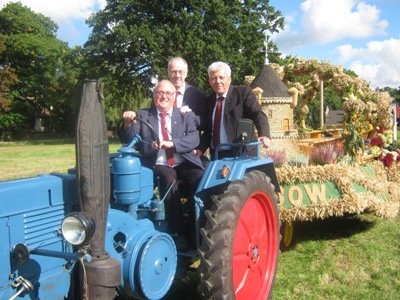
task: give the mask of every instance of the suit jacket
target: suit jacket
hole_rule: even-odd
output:
[[[226,96],[223,114],[224,114],[224,125],[230,142],[234,142],[234,135],[239,119],[244,118],[252,119],[258,131],[258,136],[265,136],[270,137],[270,133],[268,119],[262,109],[250,87],[246,86],[236,86],[230,85],[229,89]],[[211,144],[212,136],[212,119],[213,111],[216,101],[216,93],[212,92],[206,100],[207,104],[207,116],[206,127],[201,137],[199,149],[204,153]]]
[[[207,121],[207,117],[206,102],[207,94],[200,89],[194,86],[190,85],[186,83],[185,86],[185,91],[183,97],[183,105],[187,105],[194,113],[197,117],[197,124],[199,131],[204,130],[204,125]]]
[[[195,122],[195,116],[193,112],[181,113],[178,108],[174,107],[171,118],[171,136],[175,146],[174,151],[182,155],[187,160],[204,169],[203,165],[199,157],[196,156],[193,151],[199,145],[199,134]],[[148,126],[138,121],[125,130],[121,129],[120,139],[125,143],[129,143],[132,139],[135,132],[141,136],[143,142],[138,145],[138,149],[142,155],[142,164],[148,167],[154,167],[157,157],[157,150],[153,149],[151,143],[154,139],[153,133],[151,131]],[[137,116],[141,119],[149,123],[154,129],[157,136],[159,132],[159,118],[157,114],[157,110],[155,106],[148,109],[141,109],[137,112]]]

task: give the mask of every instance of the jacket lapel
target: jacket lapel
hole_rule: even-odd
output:
[[[178,133],[178,124],[180,113],[179,109],[175,107],[174,107],[172,112],[171,121],[171,134],[172,138],[176,138]]]
[[[154,129],[158,136],[159,132],[159,121],[157,113],[157,109],[154,107],[152,107],[149,111],[148,121],[149,123]]]

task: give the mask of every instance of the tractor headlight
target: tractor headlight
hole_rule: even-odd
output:
[[[75,245],[83,245],[89,243],[95,231],[95,222],[93,218],[89,215],[83,212],[75,212],[71,213],[64,218],[61,225],[61,230],[64,237],[70,244]]]

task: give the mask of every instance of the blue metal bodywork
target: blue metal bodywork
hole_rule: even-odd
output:
[[[77,197],[75,185],[75,175],[63,174],[65,175],[42,175],[37,177],[0,183],[0,233],[1,237],[0,263],[3,276],[0,277],[0,299],[8,299],[14,295],[16,291],[11,285],[15,279],[21,276],[33,283],[34,288],[27,296],[31,299],[63,299],[67,296],[70,285],[70,273],[72,266],[69,260],[62,258],[32,254],[26,262],[22,264],[13,259],[12,251],[16,244],[25,244],[29,250],[40,250],[53,251],[57,253],[72,253],[72,249],[67,245],[59,234],[61,221],[68,212],[74,209],[79,209],[79,201]]]

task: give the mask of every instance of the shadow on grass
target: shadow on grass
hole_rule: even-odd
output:
[[[199,300],[201,299],[197,292],[197,287],[199,283],[199,277],[196,271],[189,271],[183,279],[179,280],[175,280],[169,291],[166,296],[161,299],[166,300]]]
[[[319,219],[306,222],[295,222],[294,235],[292,246],[303,241],[316,240],[332,240],[351,237],[352,236],[366,231],[373,227],[375,223],[375,219],[373,216],[366,214],[360,215],[346,215],[342,217],[331,217],[323,220]]]

